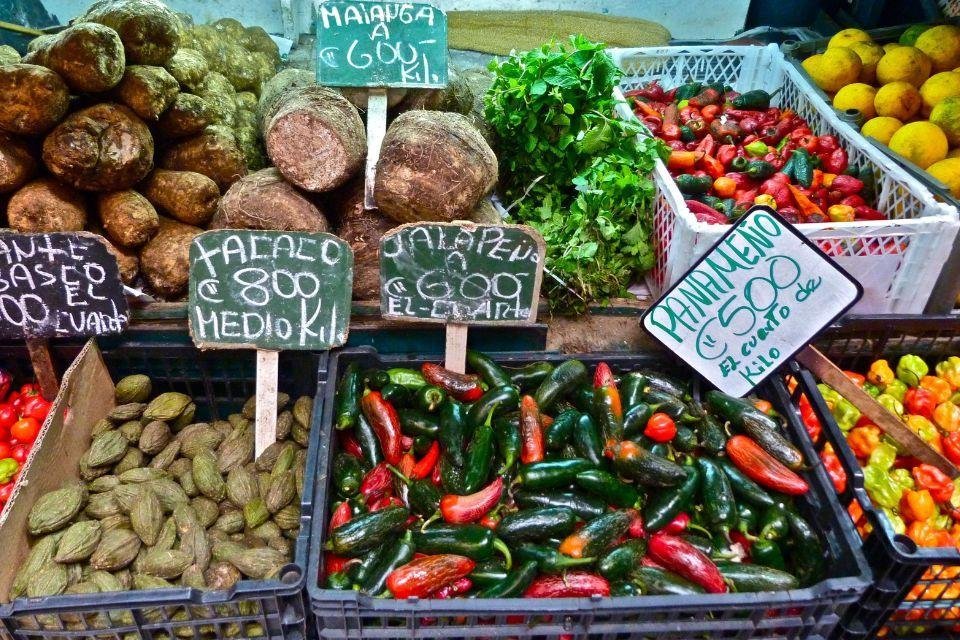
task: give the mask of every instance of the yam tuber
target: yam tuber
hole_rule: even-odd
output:
[[[185,139],[175,144],[165,151],[159,162],[160,168],[201,173],[210,178],[217,184],[221,191],[225,191],[232,184],[247,173],[244,157],[236,142],[235,136],[231,130],[223,127],[209,126],[199,135]]]
[[[113,244],[104,236],[98,234],[97,238],[103,243],[107,250],[117,261],[120,277],[123,283],[127,285],[133,284],[139,272],[139,259],[136,253],[118,247]]]
[[[122,80],[113,91],[116,98],[131,109],[141,118],[148,121],[156,121],[160,116],[174,101],[179,92],[179,84],[175,78],[162,67],[142,65],[128,65]]]
[[[201,53],[195,50],[186,48],[180,48],[164,65],[165,69],[177,80],[179,84],[187,88],[191,91],[196,91],[209,71],[209,65]]]
[[[223,195],[210,228],[279,230],[284,231],[306,231],[323,232],[329,229],[328,221],[320,210],[286,181],[276,168],[268,168],[249,175],[239,180]]]
[[[163,114],[155,125],[158,133],[167,138],[179,138],[198,134],[213,122],[215,115],[212,107],[201,97],[186,93],[179,93],[172,104]]]
[[[137,191],[125,190],[101,194],[98,199],[98,210],[101,223],[109,239],[121,248],[134,249],[144,244],[157,232],[159,225],[159,217],[151,202]]]
[[[196,226],[205,226],[214,215],[220,197],[220,193],[216,183],[205,175],[189,171],[175,171],[159,169],[152,172],[140,186],[141,191],[152,204],[167,215],[181,222]]]
[[[123,45],[116,31],[102,24],[80,23],[69,27],[55,35],[43,36],[34,41],[39,43],[22,59],[24,63],[41,65],[58,73],[72,90],[79,92],[97,93],[109,90],[120,82],[126,65]]]
[[[158,232],[140,251],[140,270],[151,290],[160,296],[168,299],[175,298],[186,292],[189,279],[189,249],[194,238],[204,230],[197,227],[183,224],[161,216]]]
[[[0,67],[0,130],[19,135],[35,135],[45,133],[64,117],[69,107],[69,89],[58,74],[42,66],[27,64],[12,64]]]
[[[180,45],[180,22],[174,13],[158,0],[100,0],[89,7],[84,15],[77,19],[80,23],[98,23],[111,28],[117,32],[124,48],[127,60],[132,64],[162,65],[174,55]]]
[[[0,133],[0,194],[16,191],[32,178],[37,168],[37,163],[28,145],[24,142],[4,133]]]
[[[12,196],[7,207],[8,222],[11,228],[21,233],[40,232],[81,231],[86,223],[86,208],[83,196],[73,189],[48,177],[29,182]]]
[[[331,211],[338,221],[334,232],[351,246],[354,256],[353,285],[353,298],[357,300],[378,300],[380,295],[379,258],[379,245],[382,235],[398,224],[376,210],[367,210],[364,206],[364,180],[354,179],[344,187],[331,195]]]

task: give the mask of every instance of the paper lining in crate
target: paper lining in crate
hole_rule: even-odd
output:
[[[707,47],[665,47],[609,50],[624,74],[619,87],[625,92],[657,79],[667,89],[689,81],[722,82],[741,92],[753,89],[780,90],[770,104],[792,109],[807,121],[816,135],[834,134],[848,153],[850,166],[871,168],[876,180],[876,206],[889,220],[838,223],[807,223],[797,227],[863,285],[865,295],[852,311],[856,313],[922,313],[950,252],[960,225],[955,207],[936,201],[927,188],[872,145],[809,92],[798,71],[786,62],[775,44],[762,47],[750,46]],[[730,227],[698,222],[685,204],[682,195],[662,162],[658,162],[653,176],[658,187],[654,207],[653,233],[656,245],[656,263],[646,282],[655,298],[676,282]],[[621,117],[635,117],[626,101],[617,107]]]

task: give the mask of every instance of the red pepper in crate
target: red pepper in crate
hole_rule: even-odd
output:
[[[716,157],[725,167],[729,167],[734,158],[738,156],[738,150],[736,146],[731,144],[725,144],[718,147]]]
[[[840,462],[831,445],[827,443],[821,452],[820,457],[826,471],[832,482],[837,493],[843,493],[847,485],[847,475]]]
[[[809,491],[809,486],[799,475],[774,458],[749,437],[741,435],[735,435],[727,441],[726,450],[730,459],[743,473],[762,486],[789,495],[803,495]]]
[[[903,404],[905,409],[908,414],[920,415],[931,421],[934,421],[933,414],[937,404],[935,396],[927,389],[920,387],[913,387],[908,389],[903,398]]]
[[[822,164],[822,169],[828,173],[841,174],[848,168],[848,156],[844,148],[838,147],[827,156]]]
[[[819,136],[818,143],[818,152],[831,152],[839,148],[839,145],[835,135],[825,135]]]
[[[690,515],[685,512],[681,512],[670,521],[662,530],[664,532],[670,534],[678,534],[684,532],[688,527],[691,521]]]
[[[328,576],[332,574],[340,572],[347,568],[347,566],[353,563],[359,562],[359,559],[340,556],[338,556],[329,551],[324,551],[324,576]]]
[[[689,104],[695,107],[701,107],[718,104],[722,100],[722,96],[715,88],[708,87],[689,100]]]
[[[954,491],[954,484],[948,476],[934,466],[923,463],[916,466],[912,469],[912,474],[918,490],[927,489],[936,502],[941,503],[946,503],[950,501]]]
[[[391,572],[387,579],[387,588],[396,599],[403,599],[413,597],[424,598],[441,589],[467,576],[475,568],[475,562],[469,558],[453,554],[442,554],[438,555],[430,555],[415,559]]]
[[[688,171],[693,169],[699,157],[697,153],[693,151],[672,151],[669,156],[667,161],[667,165],[669,169],[677,171]]]
[[[701,109],[701,115],[703,120],[708,124],[714,120],[719,115],[720,111],[720,107],[714,104],[712,105],[707,105]]]
[[[452,524],[466,524],[479,520],[489,512],[500,500],[503,489],[503,479],[499,476],[486,487],[473,494],[465,496],[450,494],[443,496],[440,501],[440,512],[445,521]]]
[[[854,195],[849,195],[839,200],[838,204],[842,204],[854,207],[855,211],[859,207],[866,206],[865,200],[858,194],[852,194]]]
[[[701,202],[693,200],[686,200],[685,202],[698,221],[710,224],[728,224],[728,219],[718,211]]]
[[[835,175],[835,177],[830,185],[830,189],[838,191],[845,196],[849,196],[859,194],[862,190],[864,186],[863,182],[855,177],[843,174]]]
[[[855,214],[855,219],[864,220],[884,220],[886,218],[881,212],[874,208],[864,205],[854,206]]]
[[[748,134],[752,134],[756,132],[760,125],[759,120],[753,117],[745,117],[739,120],[739,126],[743,132]]]
[[[388,463],[395,465],[399,462],[402,455],[401,429],[398,416],[392,405],[384,399],[379,391],[373,391],[361,398],[361,409],[364,415],[373,427],[381,446],[385,458]]]
[[[593,400],[595,413],[599,419],[601,430],[604,440],[605,446],[610,446],[621,440],[623,435],[623,410],[621,398],[614,376],[609,366],[605,363],[599,363],[596,369],[593,382],[594,388],[594,396]]]
[[[631,519],[627,534],[630,538],[646,538],[646,530],[642,516],[638,510],[634,509],[625,509],[630,514]]]
[[[648,552],[650,556],[655,562],[700,586],[709,593],[726,593],[728,588],[719,570],[712,560],[684,539],[661,532],[657,532],[650,538]]]
[[[943,452],[945,456],[955,465],[960,465],[960,431],[957,431],[950,433],[942,440]]]
[[[334,510],[329,523],[329,530],[332,531],[338,527],[350,521],[352,514],[351,506],[348,501],[345,500],[338,505]]]
[[[543,461],[545,454],[544,435],[540,417],[540,413],[535,399],[531,396],[526,395],[521,400],[520,409],[521,452],[520,456],[521,462],[525,464]]]
[[[483,394],[483,389],[480,384],[479,376],[462,374],[451,371],[439,365],[431,363],[424,363],[421,368],[424,376],[429,383],[442,389],[461,402],[473,402],[479,399]]]
[[[6,369],[0,369],[0,399],[6,398],[10,390],[13,380],[12,376]],[[8,399],[10,402],[12,399]]]
[[[444,587],[433,593],[433,597],[437,599],[449,599],[455,597],[459,594],[469,592],[473,585],[471,580],[467,577],[463,577]]]
[[[524,597],[531,598],[553,598],[590,597],[594,595],[605,597],[610,596],[610,586],[608,581],[601,576],[585,572],[569,571],[562,575],[541,575],[536,577],[524,593]]]
[[[787,185],[799,210],[801,217],[811,222],[817,221],[818,222],[825,220],[825,216],[823,210],[798,188],[792,185]]]
[[[409,474],[410,479],[420,479],[428,477],[433,471],[436,466],[440,456],[440,447],[439,442],[434,440],[427,451],[420,460],[415,463]]]
[[[815,443],[819,441],[822,430],[822,426],[807,396],[802,394],[799,401],[799,410],[802,421],[811,440]]]
[[[659,112],[651,106],[644,102],[639,100],[634,100],[635,109],[641,113],[645,117],[656,118],[657,120],[662,122],[662,118]]]
[[[371,469],[362,479],[359,491],[368,503],[372,502],[392,491],[393,483],[393,476],[386,463],[380,463]]]
[[[350,431],[337,431],[337,434],[340,450],[359,459],[363,459],[363,452],[358,441]]]

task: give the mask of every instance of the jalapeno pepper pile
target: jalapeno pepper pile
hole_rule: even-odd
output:
[[[605,362],[590,370],[578,360],[503,368],[482,353],[469,351],[467,374],[458,374],[431,363],[419,368],[364,369],[350,363],[338,381],[334,421],[339,446],[330,473],[335,500],[328,525],[322,578],[324,586],[395,598],[508,597],[569,597],[777,590],[815,583],[825,576],[825,554],[818,537],[796,508],[793,500],[809,490],[797,471],[804,463],[799,451],[782,435],[779,420],[766,401],[750,402],[710,391],[701,402],[692,398],[687,384],[649,368],[615,374]]]
[[[655,81],[640,89],[627,92],[636,114],[656,136],[666,141],[672,150],[668,162],[668,167],[693,214],[702,222],[721,224],[733,222],[755,204],[771,206],[791,223],[866,220],[879,220],[885,217],[870,205],[873,176],[868,167],[862,170],[849,166],[847,154],[834,135],[815,136],[806,121],[791,110],[770,106],[772,95],[760,89],[740,94],[719,83],[707,84],[692,82],[667,91]]]

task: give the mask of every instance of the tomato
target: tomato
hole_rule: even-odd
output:
[[[22,443],[32,443],[38,435],[41,425],[37,419],[30,417],[24,417],[16,422],[10,429],[11,436]]]
[[[0,460],[11,457],[11,452],[12,448],[11,445],[6,442],[0,441]],[[960,432],[957,432],[959,436]]]
[[[29,456],[31,445],[23,444],[18,444],[12,448],[10,457],[14,458],[17,462],[23,464]]]
[[[50,402],[38,395],[30,396],[23,406],[21,412],[21,417],[25,418],[28,417],[33,418],[42,424],[49,413],[52,406]]]
[[[12,481],[4,485],[0,486],[0,504],[5,504],[9,500],[12,493],[16,485],[16,481]]]

